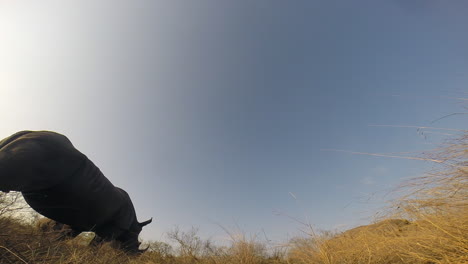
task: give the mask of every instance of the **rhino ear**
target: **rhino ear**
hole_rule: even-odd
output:
[[[151,223],[152,222],[152,218],[148,220],[140,223],[139,224],[140,227],[143,227]]]

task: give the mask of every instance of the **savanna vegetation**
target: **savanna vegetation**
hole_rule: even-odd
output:
[[[414,179],[402,184],[403,196],[391,202],[388,211],[374,223],[339,233],[319,232],[310,231],[302,237],[295,238],[282,245],[268,245],[248,236],[228,233],[232,241],[230,245],[220,246],[199,237],[196,229],[186,231],[174,230],[168,233],[168,238],[171,244],[155,241],[145,241],[143,246],[149,246],[148,251],[140,255],[128,255],[107,243],[88,245],[89,234],[73,239],[60,239],[61,231],[38,228],[35,224],[37,217],[22,215],[23,206],[18,195],[12,194],[0,196],[0,263],[120,263],[215,264],[257,264],[360,263],[413,263],[417,264],[444,263],[468,263],[468,134],[462,135],[423,157],[439,165],[436,169],[422,177]]]

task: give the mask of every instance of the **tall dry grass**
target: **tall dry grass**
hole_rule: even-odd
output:
[[[164,242],[152,241],[144,242],[145,246],[149,246],[149,250],[141,255],[127,255],[122,251],[114,248],[108,243],[93,245],[87,245],[76,238],[68,240],[60,240],[61,234],[57,231],[44,231],[28,222],[23,223],[17,219],[9,217],[0,217],[0,263],[48,263],[52,264],[91,263],[102,264],[106,263],[127,264],[255,264],[287,264],[280,252],[268,253],[265,245],[253,239],[237,236],[232,240],[230,246],[217,246],[212,241],[201,239],[197,233],[197,228],[185,232],[175,229],[167,234],[173,245]]]
[[[438,263],[468,263],[468,135],[464,134],[459,138],[446,143],[440,148],[428,155],[427,159],[435,160],[439,163],[439,167],[426,175],[409,181],[403,184],[401,188],[406,194],[394,201],[385,217],[375,224],[356,228],[331,237],[316,235],[301,239],[292,242],[289,257],[290,263],[304,264],[309,263],[380,263],[419,263],[423,264]]]

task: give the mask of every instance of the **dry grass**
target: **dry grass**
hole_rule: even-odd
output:
[[[128,263],[128,258],[120,251],[113,249],[108,245],[104,245],[97,247],[89,247],[81,246],[77,243],[73,243],[57,240],[58,234],[41,232],[30,224],[22,223],[13,218],[0,218],[0,263]]]
[[[289,259],[291,263],[402,263],[468,263],[468,135],[464,135],[458,139],[446,144],[435,152],[428,154],[428,159],[440,160],[442,166],[423,177],[417,178],[405,183],[401,188],[405,190],[406,195],[393,202],[391,209],[385,217],[375,224],[356,228],[332,237],[314,236],[293,241]]]
[[[276,264],[287,263],[276,253],[275,255],[267,253],[265,246],[253,240],[248,240],[243,237],[237,237],[230,246],[226,247],[215,246],[210,240],[203,240],[197,234],[197,230],[193,229],[187,232],[182,232],[177,229],[169,233],[168,237],[174,242],[175,247],[163,242],[146,241],[144,246],[149,246],[149,250],[143,254],[136,256],[128,255],[107,243],[99,245],[85,245],[79,238],[63,241],[58,238],[62,236],[56,231],[44,232],[30,223],[22,223],[16,219],[9,217],[0,217],[0,263],[48,263],[52,264],[79,263],[91,263],[102,264],[106,263],[129,264],[157,264],[161,263],[168,264]]]

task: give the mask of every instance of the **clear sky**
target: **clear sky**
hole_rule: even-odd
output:
[[[67,135],[78,149],[94,161],[114,184],[127,190],[133,199],[140,221],[154,216],[154,222],[141,233],[144,239],[164,239],[164,233],[178,226],[184,231],[192,226],[199,227],[201,236],[221,239],[227,235],[219,225],[253,234],[266,234],[271,240],[283,240],[298,233],[302,225],[291,218],[309,222],[318,229],[347,228],[366,223],[383,203],[386,194],[404,179],[419,175],[433,165],[427,162],[357,155],[322,150],[335,149],[376,153],[419,151],[433,148],[449,131],[427,129],[422,133],[415,128],[378,127],[368,125],[409,125],[467,129],[465,118],[454,116],[430,123],[443,115],[465,111],[468,94],[468,2],[428,0],[360,1],[286,1],[279,0],[193,1],[20,0],[0,2],[0,139],[20,130],[53,130]]]

